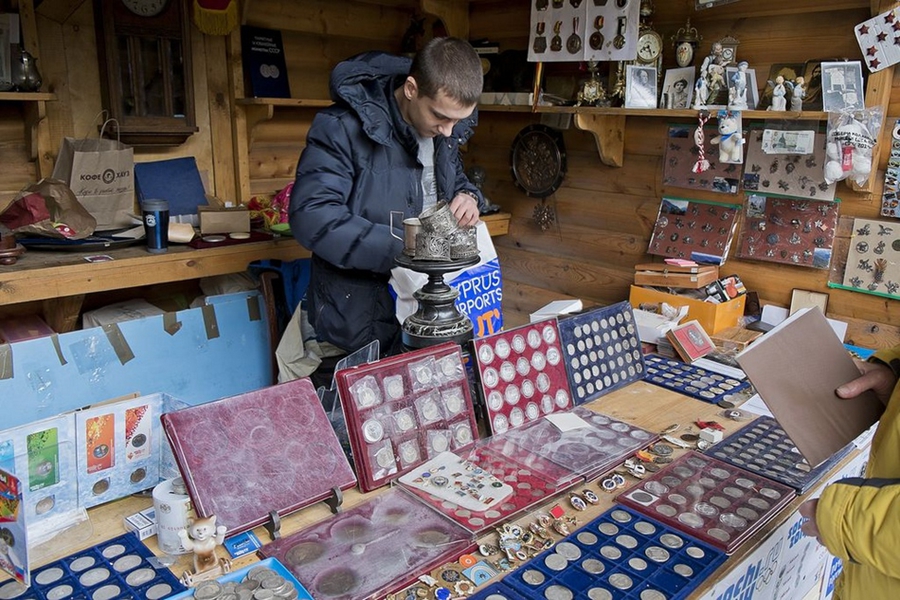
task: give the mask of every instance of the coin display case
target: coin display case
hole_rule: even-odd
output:
[[[504,584],[501,580],[490,585],[469,597],[472,600],[530,600]]]
[[[276,557],[306,588],[314,597],[335,600],[380,597],[403,588],[415,581],[418,574],[427,572],[475,548],[474,537],[471,532],[419,500],[401,487],[395,488],[307,528],[263,546],[259,553],[264,557]]]
[[[514,492],[499,503],[483,511],[466,509],[451,501],[442,499],[423,490],[412,487],[405,488],[425,502],[474,533],[479,534],[546,500],[561,490],[581,481],[580,477],[538,457],[527,467],[512,460],[498,451],[501,441],[493,437],[481,441],[461,456],[478,469],[482,469],[500,481],[512,487]]]
[[[335,499],[334,488],[347,489],[356,485],[356,478],[309,379],[304,378],[251,392],[163,414],[161,420],[194,507],[199,516],[215,515],[219,524],[226,526],[229,536],[269,522],[271,511],[283,515],[323,500]]]
[[[47,600],[67,598],[143,598],[149,600],[159,600],[181,592],[186,589],[167,567],[157,567],[149,560],[155,555],[132,533],[128,533],[53,562],[32,572],[31,588],[27,588],[12,580],[0,584],[0,597],[19,600]]]
[[[768,416],[761,416],[726,438],[706,451],[708,455],[791,487],[799,494],[804,494],[852,450],[852,443],[819,465],[813,468],[799,452],[794,443],[775,419]]]
[[[579,405],[643,378],[644,366],[640,342],[631,305],[627,300],[619,303],[559,319],[558,325],[569,384],[575,405]]]
[[[587,423],[588,427],[576,427],[563,431],[552,422],[546,418],[507,433],[503,437],[514,445],[520,454],[534,455],[553,463],[589,480],[605,472],[638,450],[658,440],[659,435],[633,425],[581,407],[576,407],[570,413]]]
[[[313,600],[313,598],[297,579],[275,558],[267,558],[213,580],[199,583],[196,587],[167,598],[166,600],[185,600],[189,599],[208,600],[224,599],[237,590],[245,589],[252,593],[257,589],[272,590],[273,595],[261,594],[275,600],[283,599],[298,600]]]
[[[726,557],[722,551],[671,528],[660,522],[623,508],[613,508],[558,542],[554,547],[535,557],[504,578],[501,583],[526,598],[615,598],[680,600],[687,597],[725,561]]]
[[[348,430],[361,491],[368,492],[386,484],[442,452],[463,450],[477,440],[477,426],[459,344],[448,342],[399,355],[372,363],[337,372],[335,377]]]
[[[535,421],[548,414],[571,409],[573,405],[560,343],[560,335],[556,318],[518,327],[473,341],[477,367],[485,402],[491,432],[496,435]]]
[[[617,501],[683,532],[690,534],[728,554],[732,553],[748,538],[793,499],[795,491],[787,486],[729,464],[690,450],[671,464],[635,486],[630,490],[618,496]]]
[[[652,354],[644,356],[646,371],[644,380],[649,383],[686,395],[698,400],[715,404],[723,400],[727,400],[733,395],[748,389],[750,385],[749,381],[726,376],[697,366],[657,355]]]

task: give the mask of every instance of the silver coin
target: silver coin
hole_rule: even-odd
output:
[[[495,343],[494,351],[500,359],[505,359],[509,356],[510,352],[510,347],[509,343],[506,339],[502,338]]]
[[[711,478],[707,477],[702,477],[697,481],[703,486],[709,488],[713,488],[717,485],[716,481]]]
[[[759,489],[759,493],[764,496],[771,499],[777,499],[781,498],[782,494],[774,489],[764,487]]]
[[[508,361],[502,363],[500,369],[499,374],[501,379],[506,382],[512,382],[515,378],[516,374],[516,370],[512,363]]]
[[[222,591],[222,587],[220,583],[213,580],[200,582],[194,589],[194,596],[195,600],[212,600],[218,597]]]
[[[20,596],[25,593],[29,589],[17,581],[11,580],[13,581],[8,581],[0,585],[0,600],[11,600]]]
[[[494,354],[493,348],[488,344],[484,344],[479,347],[478,354],[479,360],[484,364],[489,364],[493,360]]]
[[[277,573],[275,571],[267,567],[263,566],[258,566],[253,568],[248,572],[247,577],[248,579],[253,580],[259,582]]]
[[[725,509],[731,506],[731,502],[725,498],[721,496],[714,496],[709,499],[710,504],[717,506],[718,508]]]
[[[664,504],[660,504],[655,507],[656,511],[661,514],[668,517],[673,517],[678,514],[678,510],[674,507],[670,505]]]
[[[501,414],[497,414],[494,418],[492,422],[492,428],[494,434],[499,434],[503,433],[508,430],[509,424],[508,420],[505,415]]]
[[[526,345],[525,338],[520,334],[516,334],[512,340],[512,348],[518,353],[524,352]]]
[[[694,504],[693,509],[696,513],[703,516],[710,517],[716,516],[719,512],[717,508],[711,504],[706,502],[698,502]]]
[[[531,329],[533,330],[528,331],[526,335],[528,345],[533,349],[537,349],[541,344],[541,334],[535,329]]]
[[[172,588],[168,583],[159,583],[152,586],[145,592],[146,600],[160,600],[171,594]]]
[[[690,546],[686,549],[686,553],[691,557],[696,559],[700,559],[705,557],[705,552],[700,548],[696,546]]]
[[[752,497],[747,499],[747,503],[756,508],[762,510],[767,510],[772,506],[768,502],[760,498]]]
[[[110,584],[101,587],[91,594],[91,600],[110,600],[120,595],[122,591],[118,585]]]
[[[636,538],[630,535],[624,534],[616,537],[615,541],[620,545],[628,549],[633,549],[638,546],[638,542]]]
[[[727,526],[738,529],[744,529],[747,525],[747,520],[742,517],[732,513],[724,513],[719,516],[720,522]]]
[[[656,527],[652,524],[648,522],[644,521],[640,521],[634,524],[634,528],[637,532],[646,535],[653,535],[656,531]]]
[[[62,584],[51,589],[47,592],[46,596],[47,600],[60,600],[68,597],[72,595],[74,591],[73,586],[66,584]]]
[[[665,546],[671,549],[677,549],[681,548],[684,544],[684,540],[678,536],[670,533],[666,533],[660,536],[660,542]]]
[[[150,568],[141,568],[129,573],[126,577],[126,582],[129,586],[136,587],[141,586],[155,578],[156,572]]]
[[[65,574],[62,568],[56,567],[52,567],[38,573],[34,579],[35,583],[42,585],[48,585],[61,579]]]
[[[522,573],[521,578],[522,580],[531,585],[538,586],[544,583],[545,579],[545,575],[541,572],[535,569],[527,569]]]
[[[686,497],[680,494],[674,493],[669,495],[667,499],[674,504],[681,506],[686,505],[687,501]]]
[[[132,569],[138,566],[141,562],[141,557],[133,554],[129,554],[119,558],[112,565],[114,570],[121,573]]]
[[[663,563],[669,560],[670,556],[669,551],[662,547],[653,545],[646,548],[644,553],[651,561],[658,563]]]
[[[554,552],[547,555],[544,560],[544,564],[549,568],[555,571],[562,571],[567,567],[568,563],[567,559],[562,555]]]
[[[726,470],[721,468],[716,467],[709,469],[709,472],[712,476],[723,480],[728,478],[731,474]]]
[[[111,559],[115,557],[120,555],[125,552],[125,547],[121,544],[112,544],[102,550],[102,554],[104,558]]]
[[[589,600],[613,600],[613,596],[608,590],[601,588],[594,587],[589,589],[587,593]]]
[[[680,575],[687,578],[692,577],[695,571],[688,565],[683,563],[679,563],[672,567],[675,572]]]
[[[588,573],[596,575],[604,572],[605,568],[604,564],[600,561],[594,558],[588,558],[581,563],[582,568]]]
[[[739,498],[744,495],[744,491],[739,488],[734,486],[725,486],[722,490],[723,493],[733,498]]]
[[[581,531],[576,535],[576,539],[583,544],[588,545],[595,545],[598,541],[598,537],[592,533],[588,531]]]
[[[617,548],[613,546],[604,546],[600,548],[600,554],[604,557],[613,560],[617,560],[622,557],[622,552]]]
[[[678,515],[678,521],[690,527],[695,528],[699,528],[703,526],[703,519],[696,514],[692,513],[682,513]]]
[[[723,529],[717,528],[710,528],[707,532],[709,536],[713,538],[721,541],[726,542],[731,539],[731,535]]]
[[[574,597],[574,593],[569,589],[560,585],[554,584],[544,590],[544,597],[548,600],[572,600]]]
[[[657,590],[648,588],[644,590],[640,593],[640,600],[667,600],[667,596],[661,592]]]
[[[556,548],[556,552],[570,561],[574,561],[580,559],[582,555],[581,549],[576,545],[567,541],[557,543]]]
[[[616,509],[610,513],[610,517],[614,520],[620,523],[629,523],[632,519],[631,515],[627,512],[623,510]]]
[[[615,524],[607,522],[599,524],[598,530],[605,535],[610,536],[617,534],[619,532],[619,528]]]
[[[662,483],[658,481],[649,481],[643,486],[648,492],[658,495],[656,496],[661,496],[665,494],[669,491],[668,487]]]
[[[745,507],[739,507],[735,512],[742,517],[749,520],[755,521],[759,519],[759,513],[749,508]]]
[[[633,569],[637,571],[642,571],[647,569],[648,563],[644,559],[634,556],[636,557],[631,557],[628,561],[629,566]]]
[[[399,399],[403,397],[404,393],[403,381],[402,376],[398,375],[385,377],[384,383],[387,395],[393,399]]]
[[[74,572],[79,572],[91,567],[96,563],[96,559],[91,556],[83,556],[74,560],[68,567]]]
[[[629,589],[633,586],[633,582],[632,578],[627,575],[620,573],[616,573],[609,576],[609,583],[614,587],[620,590],[625,590]]]
[[[91,587],[109,578],[111,572],[107,569],[102,567],[98,567],[85,572],[79,579],[80,584],[85,587]]]
[[[441,414],[439,406],[435,400],[431,398],[426,398],[420,405],[421,415],[426,422],[432,422],[441,419]],[[381,432],[383,435],[383,428],[381,428]],[[380,423],[378,423],[379,427]]]

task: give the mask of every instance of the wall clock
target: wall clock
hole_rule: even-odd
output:
[[[658,66],[662,51],[662,39],[659,33],[651,29],[645,29],[639,33],[636,62],[641,64]]]
[[[191,64],[190,24],[187,17],[185,0],[94,0],[96,30],[103,106],[118,125],[106,128],[106,135],[120,139],[124,143],[136,146],[168,146],[181,144],[196,131]]]

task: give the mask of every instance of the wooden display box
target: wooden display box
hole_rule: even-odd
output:
[[[250,218],[249,211],[243,207],[228,208],[215,206],[199,206],[198,210],[201,234],[205,235],[212,234],[227,234],[237,232],[250,232]]]
[[[687,320],[697,320],[706,331],[713,334],[737,325],[744,312],[746,296],[743,295],[724,303],[711,303],[638,286],[632,285],[629,300],[634,308],[639,308],[641,304],[657,304],[664,302],[676,307],[687,306],[688,310]]]
[[[643,286],[661,286],[677,288],[699,289],[718,279],[719,269],[714,265],[701,265],[690,267],[682,267],[660,263],[647,263],[635,265],[634,285]]]

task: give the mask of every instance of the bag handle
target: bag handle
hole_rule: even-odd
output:
[[[117,142],[121,144],[120,137],[120,133],[118,125],[118,120],[113,118],[107,118],[103,123],[100,130],[100,138],[103,138],[105,130],[108,124],[112,123],[116,123]]]
[[[102,118],[102,121],[99,125],[99,136],[102,140],[104,136],[105,130],[108,124],[112,122],[116,123],[117,142],[121,144],[120,136],[120,132],[118,128],[118,120],[114,118],[109,118],[109,111],[105,109],[101,109],[94,118],[91,123],[92,126],[97,124]],[[81,139],[88,139],[89,133]]]

